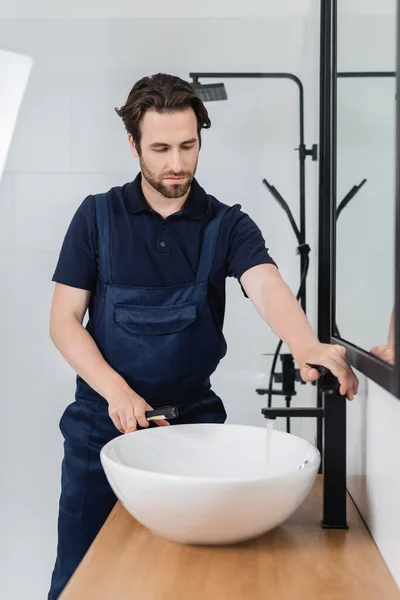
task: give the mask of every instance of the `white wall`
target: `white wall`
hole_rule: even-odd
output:
[[[0,0],[0,18],[42,18],[46,19],[61,18],[75,18],[160,17],[252,17],[256,16],[264,17],[313,15],[317,9],[315,0],[252,0],[248,0],[244,3],[240,0],[229,0],[229,10],[225,0],[204,0],[200,3],[189,3],[184,0],[176,0],[172,3],[167,4],[162,0],[155,0],[151,3],[133,3],[129,0],[115,0],[111,3],[106,0],[59,0],[56,4],[50,0],[15,0],[11,3],[7,0]],[[347,14],[393,14],[393,0],[344,0],[342,11]]]
[[[356,401],[348,403],[347,446],[348,475],[347,480],[348,489],[371,533],[393,577],[400,589],[400,515],[399,511],[400,501],[400,440],[399,436],[400,418],[400,401],[371,381],[358,374],[361,381],[360,392]]]
[[[35,61],[0,190],[0,276],[3,283],[0,299],[0,347],[2,414],[0,425],[0,452],[8,458],[0,463],[2,486],[0,519],[1,537],[1,594],[9,600],[39,600],[45,597],[54,558],[62,440],[57,424],[65,406],[73,400],[75,382],[73,373],[48,338],[48,318],[53,286],[51,279],[65,231],[74,211],[87,194],[100,192],[134,178],[139,167],[129,152],[123,126],[112,108],[122,104],[132,84],[141,76],[158,71],[172,72],[186,78],[190,70],[289,71],[299,75],[305,86],[307,147],[318,140],[318,16],[315,12],[307,18],[203,19],[48,20],[0,19],[0,47],[32,55]],[[280,190],[298,217],[298,158],[294,148],[298,146],[297,88],[289,81],[232,81],[227,81],[228,103],[208,105],[213,126],[205,135],[197,177],[207,190],[229,204],[240,202],[260,226],[285,279],[296,292],[299,280],[299,257],[295,254],[296,242],[286,217],[261,182],[265,176]],[[267,402],[253,392],[256,387],[266,384],[271,359],[260,354],[274,351],[277,340],[243,296],[236,281],[229,281],[226,325],[229,353],[214,379],[214,386],[226,402],[230,421],[264,425],[260,410]],[[316,199],[318,163],[307,163],[308,241],[312,248],[309,287],[309,316],[315,322]],[[315,389],[304,385],[293,404],[315,404]],[[314,423],[293,422],[291,430],[313,441]],[[284,430],[285,421],[276,425]],[[23,564],[24,577],[19,576]]]
[[[15,0],[11,3],[7,0],[0,0],[0,18],[42,18],[46,19],[61,18],[81,18],[175,17],[259,17],[294,16],[312,14],[316,9],[314,0],[249,0],[245,3],[240,0],[230,0],[228,6],[226,0],[205,0],[199,3],[190,3],[185,0],[176,0],[167,4],[164,0],[155,0],[151,3],[135,3],[130,0],[115,0],[111,3],[107,0],[59,0],[56,4],[50,0]]]

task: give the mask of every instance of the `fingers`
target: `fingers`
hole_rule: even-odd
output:
[[[151,406],[143,402],[143,403],[134,406],[134,416],[137,422],[141,427],[145,428],[149,427],[149,423],[146,418],[145,413],[148,410],[153,410]]]
[[[146,417],[146,411],[150,411],[154,409],[142,398],[136,395],[134,398],[129,397],[116,405],[109,404],[109,415],[115,426],[120,432],[126,434],[136,431],[138,427],[145,428],[149,428],[149,422]],[[169,426],[170,424],[167,420],[163,419],[155,421],[158,426]]]
[[[338,351],[342,358],[344,367],[346,369],[351,380],[351,387],[353,394],[352,398],[348,399],[354,399],[354,395],[357,395],[359,386],[359,382],[358,378],[348,363],[346,358],[347,354],[346,352],[346,348],[340,345],[335,345],[334,347]]]
[[[346,357],[346,349],[345,347],[338,344],[334,345],[333,347],[336,349],[338,353],[344,357]]]
[[[330,353],[326,358],[326,364],[324,364],[338,379],[340,386],[339,392],[344,396],[348,391],[352,396],[353,392],[353,381],[352,372],[346,360],[345,361],[346,352],[345,348],[339,345],[331,346]]]
[[[394,350],[391,346],[385,345],[387,346],[376,346],[372,348],[371,348],[370,352],[382,360],[391,363],[389,364],[394,364],[395,360],[394,359]]]
[[[121,421],[118,412],[115,408],[109,408],[109,415],[114,424],[115,427],[122,433],[124,433],[124,429],[121,423]]]
[[[338,379],[339,385],[339,393],[344,396],[346,396],[349,400],[353,400],[358,391],[358,380],[348,363],[346,359],[346,348],[340,345],[329,345],[323,354],[308,362],[315,362],[330,370],[333,375]],[[305,372],[305,377],[302,378],[307,381],[313,381],[317,379],[316,370],[311,368],[308,372]]]
[[[320,374],[317,369],[306,366],[305,368],[301,370],[301,376],[303,380],[304,381],[308,382],[312,382],[316,380],[320,377]]]
[[[168,421],[164,420],[158,420],[156,421],[155,421],[158,426],[170,426],[170,423]]]
[[[126,425],[124,431],[124,433],[130,433],[137,430],[137,421],[133,414],[129,414],[125,417],[126,419]]]
[[[127,413],[127,409],[109,408],[109,415],[115,426],[121,433],[129,433],[135,431],[137,428],[137,422],[134,416],[133,412],[133,408],[129,409]]]
[[[323,361],[321,361],[322,365],[329,369],[338,380],[339,382],[339,394],[346,396],[350,400],[354,400],[354,396],[358,389],[358,381],[356,377],[345,359],[346,353],[346,349],[338,345],[330,347],[329,351]]]

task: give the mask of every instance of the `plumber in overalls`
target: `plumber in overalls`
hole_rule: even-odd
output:
[[[351,400],[357,391],[357,380],[346,360],[343,347],[319,343],[295,297],[282,278],[267,250],[260,229],[238,204],[232,206],[222,203],[203,189],[195,178],[201,143],[201,130],[211,125],[206,108],[189,83],[175,76],[158,74],[140,80],[133,87],[124,106],[117,111],[125,126],[131,151],[140,162],[140,172],[133,181],[104,193],[88,196],[78,208],[66,233],[53,279],[56,283],[50,317],[50,338],[77,375],[76,396],[61,417],[60,427],[64,440],[64,453],[59,507],[57,555],[48,600],[57,599],[117,501],[103,472],[99,457],[102,446],[117,436],[150,426],[144,411],[171,404],[179,408],[179,417],[171,423],[223,423],[227,417],[222,400],[211,390],[210,377],[227,351],[222,330],[225,306],[225,281],[228,276],[235,277],[261,317],[290,348],[305,381],[317,380],[318,372],[306,366],[307,362],[322,364],[339,378],[341,393]],[[230,176],[244,178],[247,174],[233,171]],[[85,327],[82,322],[88,309],[89,318]],[[158,421],[157,426],[169,426],[167,421]]]

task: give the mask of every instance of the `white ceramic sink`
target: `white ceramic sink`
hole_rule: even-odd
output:
[[[109,482],[119,500],[133,517],[156,534],[173,541],[191,544],[223,544],[239,542],[261,535],[285,521],[301,504],[312,487],[320,465],[320,453],[314,445],[294,435],[273,430],[268,466],[266,458],[266,428],[240,425],[214,424],[188,424],[144,429],[118,437],[104,446],[101,451],[101,461]]]

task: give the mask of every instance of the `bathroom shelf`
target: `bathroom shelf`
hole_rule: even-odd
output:
[[[61,596],[60,600],[261,600],[272,598],[283,600],[400,600],[400,592],[349,495],[347,495],[347,511],[349,530],[321,529],[323,476],[318,474],[315,484],[303,504],[284,524],[255,540],[237,545],[214,547],[185,546],[158,538],[137,522],[118,502]]]

